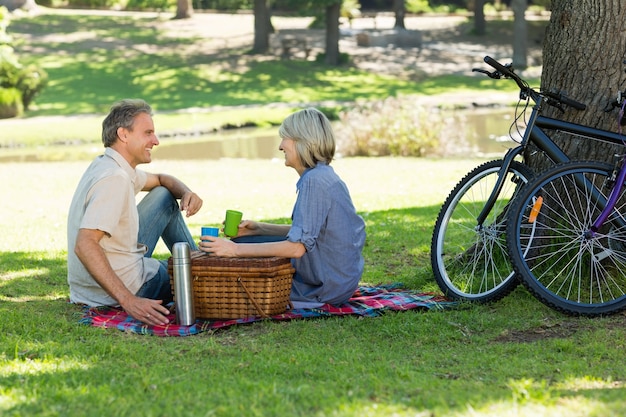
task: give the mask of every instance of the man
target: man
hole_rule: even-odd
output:
[[[107,305],[120,305],[129,315],[149,325],[167,324],[168,309],[163,305],[172,299],[167,263],[150,257],[158,241],[161,237],[169,249],[177,242],[187,242],[194,251],[197,247],[184,221],[181,210],[190,216],[198,212],[202,205],[202,200],[178,179],[166,174],[153,174],[137,169],[137,165],[151,162],[151,150],[160,143],[155,133],[151,107],[144,100],[126,99],[114,104],[102,124],[102,136],[105,152],[94,160],[83,175],[76,189],[68,214],[68,279],[71,301],[92,306]],[[137,206],[136,195],[141,191],[149,191]]]

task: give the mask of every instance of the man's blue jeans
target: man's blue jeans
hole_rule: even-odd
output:
[[[187,242],[192,250],[198,249],[184,220],[177,201],[166,187],[159,186],[151,190],[141,201],[138,205],[139,223],[138,241],[149,247],[145,257],[151,257],[154,250],[161,237],[171,253],[173,245],[178,242]],[[157,274],[140,288],[136,295],[141,297],[162,300],[166,303],[172,300],[172,294],[169,274],[167,268],[167,261],[160,261],[161,265]]]

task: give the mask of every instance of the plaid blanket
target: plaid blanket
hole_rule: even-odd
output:
[[[355,315],[367,317],[378,317],[386,311],[398,311],[416,309],[441,309],[453,307],[456,303],[448,300],[443,296],[432,293],[421,293],[416,291],[403,289],[400,283],[374,287],[359,287],[353,296],[346,304],[339,306],[325,305],[319,308],[311,309],[293,309],[281,314],[270,317],[269,320],[287,320],[336,316]],[[223,320],[206,320],[198,319],[192,326],[184,326],[175,324],[175,314],[168,316],[171,324],[160,326],[147,325],[131,317],[124,311],[118,308],[110,307],[86,307],[80,320],[81,323],[104,328],[114,328],[133,333],[160,336],[187,336],[240,324],[251,323],[265,319],[258,316],[237,319]]]

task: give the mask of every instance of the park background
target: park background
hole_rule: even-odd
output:
[[[462,305],[453,310],[393,313],[374,319],[348,318],[253,324],[186,338],[159,338],[95,329],[78,323],[80,309],[67,303],[65,216],[75,185],[93,154],[81,149],[97,147],[99,123],[113,99],[129,92],[155,98],[157,129],[175,132],[190,124],[189,112],[167,109],[169,91],[179,72],[165,70],[188,58],[173,52],[205,47],[211,42],[191,30],[194,24],[172,19],[173,12],[140,14],[44,9],[45,13],[16,17],[7,31],[20,40],[15,45],[21,59],[42,64],[51,79],[24,118],[0,120],[1,151],[13,155],[47,155],[43,161],[2,162],[0,168],[5,198],[0,208],[0,318],[0,410],[6,415],[235,415],[482,415],[616,415],[624,412],[623,316],[593,319],[566,317],[543,306],[521,288],[493,305]],[[481,156],[344,157],[332,163],[348,185],[368,228],[364,283],[399,282],[414,290],[437,291],[429,264],[430,232],[442,200],[462,175],[485,159]],[[250,96],[269,95],[268,103],[243,108],[212,102],[206,114],[209,128],[229,117],[240,124],[242,112],[271,125],[304,103],[322,103],[331,114],[340,112],[343,104],[323,96],[319,74],[333,76],[328,95],[363,96],[362,85],[372,86],[371,99],[381,92],[399,91],[413,97],[427,115],[433,103],[464,106],[470,99],[489,97],[487,102],[515,101],[515,90],[502,84],[482,84],[465,74],[496,46],[471,37],[467,16],[453,17],[457,21],[444,31],[471,39],[470,54],[455,54],[460,60],[436,73],[389,74],[390,65],[381,65],[387,72],[350,67],[330,68],[301,60],[261,59],[243,54],[247,46],[231,45],[216,56],[216,62],[244,61],[238,82],[255,73],[287,82],[265,90],[246,82]],[[188,221],[196,235],[201,225],[219,225],[226,208],[241,208],[251,219],[287,221],[295,196],[296,174],[275,159],[155,160],[148,169],[174,173],[205,198],[203,212]],[[276,91],[290,90],[307,99],[287,106],[275,104]],[[200,89],[188,102],[198,103],[227,97]],[[239,15],[217,15],[229,28],[240,27]],[[147,51],[134,45],[151,44],[146,39],[168,40]],[[55,144],[63,139],[62,149],[80,148],[58,156]],[[412,52],[381,49],[382,56]],[[408,66],[438,67],[424,60]],[[222,68],[224,78],[239,72]],[[501,48],[507,50],[506,38],[500,37]],[[181,78],[186,86],[196,77]],[[48,140],[60,131],[62,139]],[[33,139],[21,140],[20,131]],[[494,19],[495,26],[508,21]],[[264,64],[256,73],[248,70]]]

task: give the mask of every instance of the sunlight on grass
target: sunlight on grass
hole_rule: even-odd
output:
[[[29,378],[44,375],[49,375],[56,376],[66,372],[77,370],[87,371],[92,367],[88,363],[82,362],[67,358],[23,359],[19,359],[8,361],[0,357],[0,378],[20,378],[23,382]],[[0,385],[0,410],[8,411],[25,404],[35,404],[38,400],[38,395],[32,392],[27,388],[5,388]],[[15,355],[21,355],[17,351]]]
[[[18,271],[4,271],[0,273],[0,281],[7,281],[15,279],[23,278],[27,278],[33,276],[42,275],[50,272],[46,269],[36,268],[30,269],[25,269]]]
[[[82,362],[69,358],[57,358],[29,359],[22,359],[9,361],[3,360],[4,363],[0,365],[0,377],[7,378],[14,375],[24,375],[53,374],[78,369],[83,370],[87,370],[91,367],[88,363]]]
[[[63,299],[67,298],[67,293],[64,288],[64,290],[56,293],[51,293],[46,295],[40,296],[29,295],[27,296],[7,297],[3,295],[0,295],[0,300],[7,302],[20,303],[24,303],[38,301],[51,301],[56,300]]]
[[[467,411],[450,414],[451,416],[460,417],[566,417],[588,417],[592,416],[601,417],[613,415],[610,408],[603,402],[582,397],[567,397],[569,398],[559,399],[553,404],[548,404],[537,402],[531,402],[523,404],[519,404],[514,401],[501,401],[478,407],[467,406]]]
[[[605,380],[588,376],[584,376],[586,377],[574,378],[564,381],[562,384],[558,385],[559,389],[575,391],[601,389],[614,389],[626,387],[626,382],[624,381],[609,379]]]

